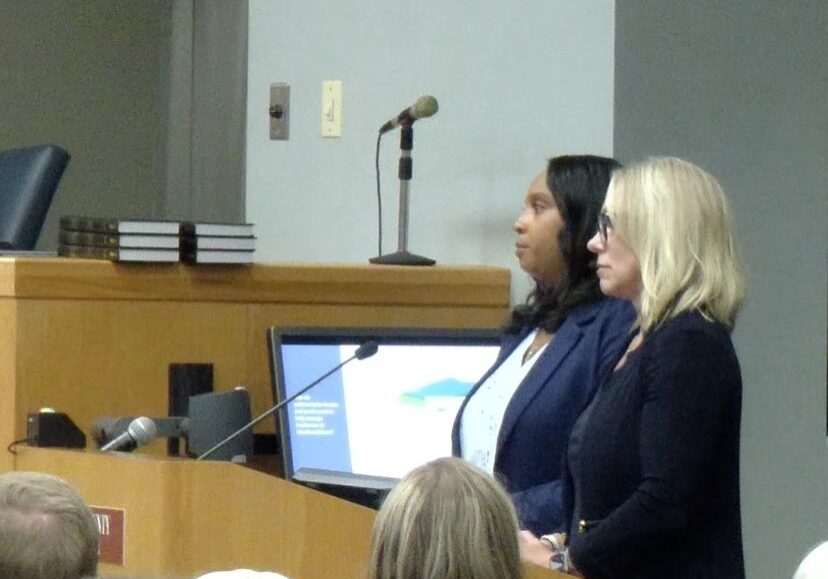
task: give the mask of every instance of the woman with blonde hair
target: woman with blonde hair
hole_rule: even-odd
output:
[[[378,514],[374,527],[369,579],[520,579],[522,574],[518,543],[518,521],[510,499],[497,481],[481,470],[458,458],[441,458],[413,470],[389,493]]]
[[[739,366],[730,336],[744,296],[744,285],[727,204],[721,187],[714,178],[695,165],[675,158],[656,158],[614,173],[596,234],[587,245],[597,256],[597,272],[603,294],[631,301],[638,315],[626,352],[575,425],[569,441],[564,476],[564,506],[570,516],[561,532],[535,539],[529,532],[522,535],[522,554],[528,560],[592,579],[619,577],[634,579],[717,577],[744,578],[739,497],[739,442],[742,386]]]

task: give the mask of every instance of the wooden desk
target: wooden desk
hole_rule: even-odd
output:
[[[248,267],[120,264],[103,261],[50,258],[0,258],[0,445],[25,437],[25,415],[46,406],[67,413],[85,432],[99,416],[164,416],[167,412],[168,368],[169,363],[213,363],[215,390],[224,390],[243,384],[250,390],[254,416],[272,404],[265,329],[272,325],[299,326],[497,328],[505,321],[509,304],[509,270],[483,267],[408,267],[360,265],[255,265]],[[12,469],[11,454],[0,452],[0,472]],[[264,431],[273,429],[273,423],[264,422]],[[155,442],[156,452],[164,446]]]
[[[190,577],[212,570],[242,568],[277,571],[294,579],[363,579],[368,565],[374,511],[323,494],[234,464],[109,453],[22,447],[16,458],[15,470],[31,470],[52,473],[70,482],[90,505],[125,510],[124,566],[101,564],[99,574],[108,576]],[[526,564],[526,579],[563,579],[569,576]]]

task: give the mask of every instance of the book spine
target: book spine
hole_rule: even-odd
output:
[[[199,222],[181,222],[179,233],[183,237],[203,236],[212,237],[254,237],[254,226],[250,223],[221,223]]]
[[[253,263],[253,251],[243,250],[207,250],[183,249],[180,254],[181,261],[191,264],[199,264],[203,263],[216,264],[244,264]]]
[[[68,245],[61,243],[58,247],[58,256],[74,258],[99,259],[114,261],[118,260],[118,250],[110,248],[91,246]]]
[[[208,250],[235,251],[255,251],[255,237],[239,237],[217,236],[184,236],[180,238],[180,247],[186,251]]]
[[[60,220],[60,228],[66,230],[99,233],[117,233],[119,222],[117,219],[102,218],[83,216],[63,216]]]
[[[182,244],[180,247],[179,255],[179,259],[184,263],[193,264],[197,263],[196,260],[196,249],[190,245],[185,246],[183,237],[182,240]]]
[[[186,253],[189,254],[195,252],[197,249],[197,242],[195,236],[181,233],[180,237],[179,246],[182,256]]]
[[[59,231],[59,243],[77,246],[96,246],[110,248],[116,248],[119,244],[119,237],[115,235],[110,235],[103,233],[98,233],[82,231],[66,230]]]

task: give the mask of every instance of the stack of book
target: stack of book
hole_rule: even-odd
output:
[[[60,220],[60,226],[58,252],[58,256],[98,259],[126,262],[178,262],[180,258],[180,222],[176,221],[143,219],[121,219],[75,216],[63,216]]]
[[[181,259],[187,263],[200,264],[247,264],[253,262],[256,241],[253,224],[249,223],[232,224],[228,223],[183,222],[180,229],[181,237]]]

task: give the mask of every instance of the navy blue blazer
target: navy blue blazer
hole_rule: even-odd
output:
[[[549,532],[563,523],[560,488],[561,466],[571,428],[596,391],[601,376],[610,372],[628,340],[635,314],[629,302],[606,298],[575,308],[567,317],[514,394],[506,409],[497,441],[494,471],[512,497],[522,527],[537,534]],[[472,389],[457,414],[452,433],[453,454],[461,457],[460,426],[466,404],[480,386],[513,351],[532,329],[527,328],[518,335],[504,335],[501,351],[495,363]]]
[[[576,567],[589,579],[651,579],[744,578],[739,497],[739,442],[742,386],[739,365],[728,333],[722,326],[708,321],[695,311],[679,315],[645,337],[641,346],[628,357],[626,364],[604,383],[572,433],[572,453],[564,468],[564,501],[567,512],[576,516],[570,537],[570,554]]]

